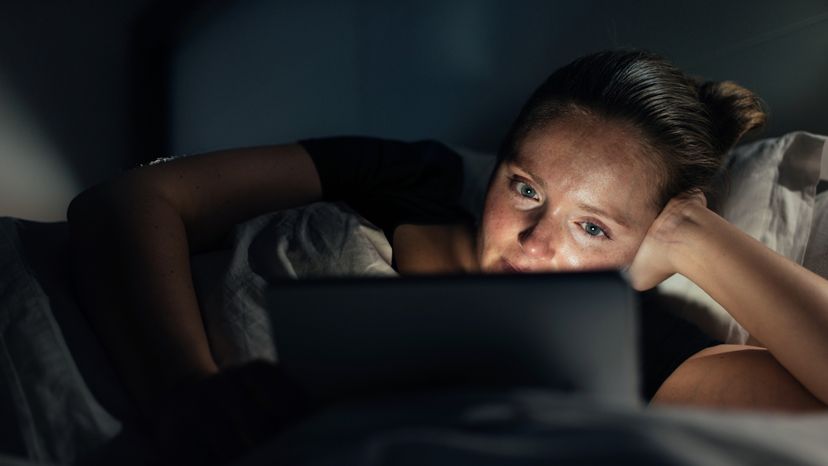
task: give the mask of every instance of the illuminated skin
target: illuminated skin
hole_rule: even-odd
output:
[[[590,115],[580,114],[559,119],[529,134],[521,144],[516,159],[500,164],[487,194],[483,216],[477,239],[477,257],[481,272],[528,272],[624,268],[631,263],[649,228],[658,214],[654,165],[645,163],[647,155],[640,142],[642,138],[631,125]]]
[[[525,272],[625,268],[633,289],[648,290],[675,273],[684,275],[717,301],[763,346],[720,345],[700,351],[674,371],[654,396],[653,403],[795,411],[825,410],[828,399],[828,342],[828,282],[767,248],[708,209],[702,192],[684,193],[670,200],[661,211],[655,203],[659,174],[634,128],[617,121],[581,115],[560,119],[529,134],[519,147],[517,159],[499,166],[488,191],[482,222],[477,234],[476,255],[481,272]]]
[[[393,245],[399,271],[414,273],[504,270],[504,257],[525,272],[626,267],[629,282],[637,291],[652,288],[675,272],[685,276],[723,306],[762,346],[722,345],[698,352],[673,372],[654,397],[654,403],[795,410],[825,409],[828,393],[828,281],[771,250],[706,208],[705,195],[684,193],[668,201],[659,214],[654,200],[659,173],[634,126],[582,114],[556,121],[532,133],[522,142],[516,161],[498,168],[488,195],[480,228],[476,232],[468,225],[400,225],[394,232]],[[74,275],[80,301],[145,415],[155,416],[174,386],[213,376],[220,371],[210,349],[190,271],[190,252],[205,250],[241,221],[273,211],[303,205],[323,199],[321,183],[311,158],[299,144],[220,151],[142,167],[84,192],[69,206],[71,225]],[[608,214],[592,212],[583,205],[590,205]],[[218,402],[208,407],[233,409]],[[626,228],[610,217],[623,218]]]

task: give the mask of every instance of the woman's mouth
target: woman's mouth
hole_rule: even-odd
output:
[[[520,273],[523,271],[522,270],[515,266],[507,260],[505,258],[501,258],[501,270],[505,272],[512,273]]]

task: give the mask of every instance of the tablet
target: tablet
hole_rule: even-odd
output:
[[[381,393],[453,387],[540,388],[573,393],[611,403],[638,404],[638,321],[636,295],[618,272],[452,275],[369,278],[336,278],[297,280],[274,283],[268,290],[269,311],[279,362],[285,373],[318,399],[330,400]]]

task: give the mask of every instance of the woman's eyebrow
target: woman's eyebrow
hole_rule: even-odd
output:
[[[628,229],[630,228],[630,222],[628,218],[622,214],[618,215],[613,215],[593,205],[581,202],[582,203],[577,204],[579,208],[593,214],[607,218],[622,227]],[[539,184],[542,189],[546,190],[546,185],[544,179],[533,173],[529,168],[524,166],[517,160],[509,161],[510,166],[524,172],[529,175],[530,178]]]
[[[530,178],[537,183],[538,183],[543,190],[546,190],[546,184],[543,178],[538,176],[534,173],[528,168],[524,166],[517,160],[514,160],[509,162],[510,167],[516,168],[528,174]]]
[[[607,218],[611,220],[615,223],[625,228],[630,228],[630,224],[628,219],[622,215],[613,215],[595,206],[589,204],[583,203],[578,203],[577,206],[583,210],[593,214]]]

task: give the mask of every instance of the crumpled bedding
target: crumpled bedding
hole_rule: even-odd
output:
[[[52,310],[55,297],[47,294],[27,261],[18,231],[19,221],[9,218],[0,218],[0,391],[0,454],[8,455],[5,459],[0,455],[0,464],[13,464],[13,457],[25,458],[39,464],[43,462],[68,463],[85,452],[97,447],[120,431],[121,424],[97,402],[83,378]]]
[[[67,285],[66,268],[53,264],[65,260],[66,224],[41,224],[0,217],[0,399],[0,464],[69,464],[105,446],[122,428],[122,422],[130,416],[124,391],[101,355],[105,354],[78,311]],[[261,216],[238,226],[222,249],[193,257],[193,275],[212,349],[220,364],[231,364],[259,357],[278,359],[274,343],[269,338],[263,290],[268,280],[326,275],[393,275],[390,247],[383,234],[344,205],[322,203]],[[768,464],[822,464],[828,456],[828,415],[802,417],[761,415],[734,416],[708,412],[652,409],[618,411],[617,407],[588,405],[571,399],[538,406],[548,428],[540,428],[522,417],[514,421],[508,437],[489,441],[476,426],[470,437],[457,437],[455,432],[426,430],[405,438],[405,451],[431,445],[423,454],[450,454],[439,446],[456,438],[470,438],[474,444],[515,450],[522,456],[544,445],[544,436],[582,435],[582,443],[611,441],[610,433],[635,431],[634,437],[683,464],[733,464],[761,462]],[[303,464],[358,464],[351,460],[379,450],[382,454],[375,464],[396,464],[386,447],[401,438],[372,428],[390,411],[378,410],[372,419],[369,406],[354,424],[355,412],[333,411],[327,421],[309,420],[312,431],[296,430],[292,438],[341,453],[350,463],[321,458],[308,447]],[[346,427],[365,435],[346,445],[333,434]],[[472,457],[494,464],[499,457],[485,447]],[[417,414],[416,401],[393,408]],[[421,414],[433,413],[420,404]],[[530,454],[522,464],[533,464]]]
[[[411,465],[500,466],[566,464],[621,465],[753,465],[824,465],[828,456],[827,437],[828,415],[776,415],[669,408],[639,408],[599,404],[573,396],[535,390],[476,391],[460,390],[391,397],[339,406],[316,415],[251,453],[234,465],[289,464],[295,466],[384,466]]]
[[[124,390],[80,311],[69,289],[66,223],[42,224],[11,218],[0,218],[0,387],[0,453],[42,462],[69,463],[101,446],[121,430],[121,421],[132,416]],[[391,247],[382,232],[342,203],[320,203],[264,215],[236,226],[223,248],[191,258],[194,283],[214,357],[222,367],[258,358],[277,360],[275,346],[269,332],[264,295],[267,282],[274,279],[356,275],[397,276],[391,265]]]
[[[265,296],[266,285],[273,280],[347,276],[397,276],[391,265],[391,247],[383,232],[342,203],[319,202],[300,208],[260,216],[236,227],[229,242],[229,248],[195,256],[192,261],[194,282],[213,354],[219,366],[227,366],[258,358],[277,360],[276,349],[270,333]]]

